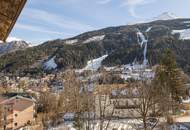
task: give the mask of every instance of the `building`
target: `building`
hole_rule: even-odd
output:
[[[2,120],[3,128],[6,128],[6,130],[14,130],[22,127],[33,123],[35,120],[34,115],[35,117],[35,102],[36,102],[33,98],[29,97],[22,96],[20,95],[16,95],[12,94],[12,96],[8,95],[2,95],[0,98],[0,103],[2,110]]]
[[[138,104],[139,98],[137,95],[137,89],[129,87],[127,84],[114,84],[110,85],[103,85],[97,86],[94,95],[95,93],[95,110],[97,118],[99,118],[102,116],[108,118],[123,118],[138,117],[140,116],[138,112],[137,111],[139,108]]]

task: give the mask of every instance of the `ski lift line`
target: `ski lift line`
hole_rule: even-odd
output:
[[[6,15],[1,12],[0,15],[0,16],[5,17],[10,20],[11,20],[11,23],[7,30],[6,30],[4,35],[3,33],[3,37],[0,37],[0,40],[5,41],[6,41],[7,38],[14,26],[18,18],[21,13],[21,12],[25,5],[27,1],[28,0],[21,0],[19,4],[19,6],[15,13],[14,17],[12,18],[10,18],[10,17]],[[11,4],[11,1],[9,1],[9,4]]]

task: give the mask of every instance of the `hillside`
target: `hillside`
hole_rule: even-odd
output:
[[[113,66],[133,63],[134,61],[143,64],[155,65],[159,62],[159,58],[166,49],[170,49],[176,54],[177,62],[183,69],[187,74],[190,74],[190,19],[170,19],[159,20],[151,22],[132,25],[128,25],[116,27],[111,27],[103,29],[85,33],[69,39],[59,39],[51,41],[48,41],[38,46],[28,48],[24,50],[20,50],[4,55],[0,57],[0,71],[4,73],[4,72],[14,74],[21,76],[37,74],[42,74],[48,72],[52,72],[58,70],[64,70],[68,68],[83,68],[87,65],[88,61],[94,59],[107,55],[102,61],[102,65],[107,66]]]

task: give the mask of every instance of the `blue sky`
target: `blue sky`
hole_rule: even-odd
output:
[[[125,25],[126,24],[137,21],[142,21],[156,16],[164,12],[171,12],[181,17],[186,17],[190,18],[190,10],[189,6],[190,4],[190,0],[28,0],[28,1],[13,30],[10,37],[14,37],[25,40],[32,43],[37,44],[44,42],[48,40],[56,39],[60,38],[62,39],[71,37],[87,31],[99,29],[111,26]]]

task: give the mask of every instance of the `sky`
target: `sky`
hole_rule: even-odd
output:
[[[116,26],[129,24],[138,21],[143,21],[157,16],[164,12],[171,12],[175,14],[180,17],[190,18],[190,10],[189,6],[190,4],[190,0],[28,0],[15,26],[10,35],[9,39],[22,39],[29,42],[33,44],[39,44],[49,40],[58,39],[63,39],[72,37],[85,32],[99,29],[112,26]]]

